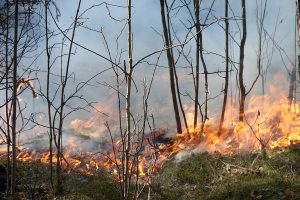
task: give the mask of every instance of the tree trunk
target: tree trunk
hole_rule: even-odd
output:
[[[10,190],[10,166],[11,168],[10,161],[10,152],[11,138],[10,133],[11,135],[10,128],[10,116],[9,95],[9,89],[8,91],[9,85],[9,65],[8,61],[9,57],[9,52],[8,48],[9,40],[9,11],[8,0],[6,0],[6,30],[5,47],[6,49],[5,54],[6,76],[6,80],[5,84],[6,90],[5,89],[6,95],[6,103],[5,107],[6,111],[6,117],[7,143],[7,156],[6,175],[6,184],[7,182],[6,190],[6,194],[8,197]]]
[[[125,150],[124,177],[124,185],[123,198],[126,200],[130,199],[129,198],[130,177],[130,162],[131,142],[131,94],[132,74],[133,70],[132,59],[132,40],[131,13],[131,7],[132,5],[131,0],[128,0],[127,4],[128,12],[128,16],[127,20],[128,26],[128,42],[127,40],[128,46],[128,64],[127,81],[126,102],[126,125],[125,146]]]
[[[224,93],[222,109],[221,116],[218,133],[219,135],[221,134],[224,121],[226,108],[227,102],[228,87],[229,77],[229,30],[228,11],[228,0],[225,0],[225,78]]]
[[[170,85],[172,98],[173,106],[177,128],[177,133],[182,133],[181,122],[178,105],[177,101],[176,90],[175,82],[174,77],[174,68],[175,68],[170,48],[171,48],[170,43],[170,39],[168,34],[170,30],[168,30],[167,25],[165,14],[165,4],[164,0],[160,0],[160,7],[161,11],[162,25],[164,38],[165,48],[167,48],[166,51],[168,62],[169,67],[169,71]]]
[[[196,70],[195,91],[195,103],[194,107],[195,111],[194,116],[194,128],[196,128],[198,115],[199,97],[199,63],[201,58],[201,63],[204,71],[205,83],[205,96],[204,109],[204,113],[202,117],[201,132],[203,132],[205,123],[208,118],[208,96],[209,92],[208,85],[208,73],[206,63],[204,59],[203,50],[203,36],[201,28],[199,14],[200,16],[200,7],[199,2],[198,0],[194,0],[194,9],[195,17],[196,37]]]
[[[297,0],[297,12],[296,10],[297,18],[297,26],[298,38],[297,36],[298,40],[297,38],[298,46],[298,51],[300,47],[300,0]],[[298,52],[298,74],[300,78],[300,56]],[[296,63],[295,64],[296,66]]]
[[[55,190],[56,195],[61,195],[63,193],[62,182],[62,177],[61,179],[62,174],[61,163],[62,159],[61,156],[62,154],[61,145],[62,147],[61,142],[62,130],[63,129],[59,128],[58,133],[58,140],[56,144],[57,152],[56,157],[56,192]],[[62,122],[60,126],[64,125],[63,124]]]
[[[50,172],[50,183],[53,189],[53,146],[52,148],[53,141],[52,120],[51,107],[50,94],[49,96],[50,88],[50,67],[51,69],[50,62],[50,57],[49,44],[48,25],[48,9],[49,1],[47,0],[45,0],[45,4],[44,2],[45,8],[45,43],[46,47],[47,65],[47,92],[46,96],[47,100],[48,116],[49,128],[49,152]]]
[[[180,107],[180,109],[182,113],[183,118],[186,129],[187,134],[188,132],[188,137],[190,137],[189,132],[189,125],[188,125],[185,113],[182,102],[180,94],[179,82],[177,74],[176,69],[174,69],[174,73],[176,86],[178,98],[178,102]]]
[[[208,118],[208,96],[209,92],[208,83],[208,72],[205,60],[204,61],[203,48],[203,38],[202,29],[199,33],[199,43],[200,57],[202,65],[204,71],[205,83],[205,95],[204,110],[204,114],[202,120],[201,129],[202,134],[204,130],[204,127],[205,123]]]
[[[289,92],[288,97],[289,101],[289,105],[293,105],[292,104],[294,100],[294,93],[296,89],[296,67],[294,67],[290,74],[289,78],[290,78]]]
[[[199,57],[200,47],[199,43],[200,41],[200,37],[199,35],[201,30],[200,26],[199,11],[199,0],[194,0],[194,8],[195,18],[196,36],[196,68],[195,87],[195,93],[194,112],[194,129],[195,129],[197,125],[198,115],[199,95],[199,65],[200,55]]]
[[[63,152],[62,151],[62,136],[63,128],[64,116],[65,96],[65,89],[67,85],[69,74],[70,62],[72,53],[72,49],[74,41],[75,33],[76,28],[81,4],[81,0],[79,0],[73,27],[72,32],[72,34],[69,48],[67,62],[64,76],[62,75],[65,78],[62,78],[62,84],[61,95],[60,104],[59,119],[58,136],[58,141],[56,146],[57,148],[57,163],[56,167],[57,173],[57,179],[56,192],[58,195],[62,194],[63,190],[62,183],[62,167],[61,165]]]
[[[14,52],[13,63],[14,61],[13,68],[13,90],[12,107],[13,111],[12,116],[12,152],[11,181],[11,194],[14,199],[15,192],[16,168],[16,126],[17,121],[16,117],[17,109],[17,66],[18,58],[17,60],[18,36],[18,0],[15,0],[15,13],[14,36]]]
[[[256,17],[258,32],[258,52],[257,67],[259,71],[260,77],[261,75],[262,87],[262,93],[263,97],[264,98],[265,92],[265,73],[261,73],[261,72],[263,68],[262,63],[263,39],[263,34],[265,17],[266,13],[267,3],[269,1],[265,0],[264,6],[261,9],[263,10],[259,12],[259,9],[257,5],[257,13]],[[264,99],[263,99],[263,102],[261,103],[264,103]]]
[[[244,119],[244,112],[245,106],[246,92],[243,78],[244,66],[244,50],[246,41],[247,33],[246,9],[246,5],[245,0],[241,0],[242,2],[242,36],[240,48],[239,70],[239,78],[240,96],[240,100],[239,117],[239,121],[243,121]]]
[[[175,86],[177,94],[178,99],[178,103],[181,111],[184,122],[186,129],[187,134],[188,132],[188,137],[190,136],[189,133],[189,129],[185,113],[182,102],[181,97],[179,85],[179,79],[178,81],[177,71],[175,66],[175,62],[174,57],[173,50],[171,47],[170,51],[172,59],[172,63],[174,74]],[[170,14],[167,10],[167,18],[168,28],[166,29],[171,30],[171,25]],[[169,45],[172,46],[171,32],[169,31],[168,31],[169,41]],[[167,2],[166,3],[165,5],[167,9],[168,11],[169,10]]]

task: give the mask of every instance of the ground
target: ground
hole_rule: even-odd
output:
[[[277,199],[300,199],[300,149],[291,147],[287,149],[274,150],[263,153],[242,153],[235,155],[222,155],[217,153],[211,154],[205,153],[193,155],[177,164],[174,160],[169,161],[161,171],[160,175],[153,179],[151,189],[151,199],[156,200],[203,200],[210,199],[214,200],[235,199]],[[104,173],[98,176],[91,176],[75,173],[65,174],[63,178],[64,184],[64,192],[63,196],[55,198],[49,186],[48,166],[37,163],[19,163],[18,170],[18,194],[20,199],[56,199],[60,200],[64,199],[101,200],[116,200],[120,199],[119,185],[113,177]],[[147,194],[149,187],[145,187],[145,192],[141,195],[141,199],[147,199]]]
[[[158,180],[157,193],[159,193],[162,199],[197,199],[201,200],[208,199],[219,200],[228,199],[300,199],[300,149],[286,149],[284,150],[269,152],[265,155],[256,153],[245,153],[236,155],[202,154],[193,156],[182,162],[177,164],[171,163],[165,168]]]

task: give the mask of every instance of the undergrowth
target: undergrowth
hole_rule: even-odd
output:
[[[168,162],[161,171],[160,175],[153,179],[150,188],[150,198],[154,200],[199,200],[250,199],[272,199],[276,200],[285,199],[293,200],[300,199],[300,149],[296,148],[279,150],[267,152],[266,154],[252,153],[242,153],[235,155],[222,155],[217,153],[213,154],[204,153],[191,156],[179,163],[172,161]],[[18,176],[17,190],[19,199],[54,199],[61,200],[66,199],[75,200],[79,199],[86,200],[116,200],[120,199],[120,192],[119,185],[113,177],[103,172],[96,176],[91,176],[73,172],[69,174],[65,173],[63,178],[64,186],[64,195],[56,198],[49,182],[49,166],[33,162],[30,163],[19,163],[17,168]],[[139,199],[147,199],[149,186],[147,186]],[[4,161],[0,161],[0,164],[4,164]]]

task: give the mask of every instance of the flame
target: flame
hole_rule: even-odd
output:
[[[143,158],[139,160],[138,169],[138,175],[141,177],[147,176],[146,175],[144,171],[144,163],[146,162],[146,158],[145,157],[141,157]]]
[[[22,87],[22,85],[23,87],[26,83],[28,86],[31,90],[34,98],[37,98],[38,97],[33,84],[32,80],[27,78],[22,78],[18,81],[17,86],[17,92],[19,92],[19,91]]]
[[[137,156],[132,158],[130,165],[130,171],[133,175],[138,176],[142,179],[158,172],[162,169],[165,163],[181,151],[190,152],[219,152],[223,154],[231,154],[246,151],[258,151],[264,149],[272,149],[289,147],[291,145],[300,143],[300,107],[296,102],[291,105],[283,93],[278,92],[275,88],[270,88],[271,94],[263,96],[254,96],[249,99],[244,121],[240,122],[232,117],[232,113],[237,113],[237,106],[233,105],[228,105],[223,128],[220,135],[218,131],[218,118],[211,117],[205,124],[203,133],[200,124],[193,128],[193,122],[194,118],[192,112],[187,113],[187,118],[189,126],[189,131],[185,131],[169,142],[151,143],[151,133],[143,142],[136,139],[132,149],[136,149],[140,145],[144,146],[143,150]],[[63,148],[63,158],[61,162],[63,167],[68,171],[73,170],[91,175],[106,171],[116,177],[121,182],[123,170],[122,165],[122,139],[115,138],[113,144],[114,148],[98,153],[92,152],[84,152],[78,153],[80,149],[76,141],[70,139],[68,145]],[[19,161],[30,162],[34,160],[49,164],[50,154],[47,150],[42,150],[38,151],[21,148],[20,152],[17,157]],[[86,121],[77,119],[71,122],[71,128],[80,130],[77,132],[83,132],[94,127],[95,125],[94,121],[88,120]],[[57,163],[56,152],[53,152],[53,164]],[[164,130],[156,130],[153,134],[164,134]]]
[[[227,113],[226,121],[224,122],[225,126],[222,131],[221,136],[218,135],[218,128],[217,130],[218,121],[212,118],[205,123],[204,133],[201,134],[200,128],[198,125],[194,131],[191,127],[190,134],[186,131],[178,136],[171,148],[173,153],[177,153],[179,151],[197,149],[196,151],[205,151],[212,152],[217,151],[224,154],[227,153],[237,153],[243,151],[254,151],[264,149],[284,148],[300,142],[300,108],[298,104],[290,105],[289,101],[283,94],[277,93],[277,97],[274,98],[274,95],[264,96],[256,96],[249,99],[248,108],[245,113],[245,120],[242,122],[231,120]]]
[[[94,124],[94,122],[89,120],[86,121],[82,120],[76,119],[72,121],[70,125],[72,127],[70,128],[77,129],[86,129],[91,128]]]

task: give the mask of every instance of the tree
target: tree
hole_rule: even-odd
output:
[[[256,7],[257,11],[256,17],[258,34],[258,45],[257,62],[257,67],[259,71],[263,70],[262,62],[263,44],[263,40],[264,24],[266,13],[267,4],[268,0],[265,0],[264,5],[261,9],[263,11],[259,13],[259,9],[257,5]],[[265,74],[263,73],[261,73],[262,89],[262,94],[265,95]]]
[[[12,107],[12,156],[11,183],[11,194],[13,198],[15,194],[15,188],[16,182],[15,184],[16,178],[16,155],[17,157],[16,150],[16,141],[17,111],[17,80],[18,54],[18,26],[19,26],[18,22],[19,16],[18,17],[19,9],[19,4],[18,0],[15,0],[15,20],[14,25],[15,23],[14,30],[14,42],[13,71],[13,86]]]
[[[245,87],[244,80],[244,65],[245,51],[245,47],[247,35],[247,27],[246,8],[246,4],[245,0],[242,0],[242,36],[240,46],[239,65],[239,72],[238,77],[240,93],[239,96],[239,101],[240,105],[239,110],[239,121],[244,121],[244,116],[245,104],[246,96],[250,93],[261,74],[261,68],[259,63],[258,65],[258,73],[255,79],[250,87],[248,91],[247,92]]]
[[[201,29],[199,15],[199,2],[198,0],[194,0],[194,7],[195,21],[196,35],[195,40],[196,38],[196,64],[195,69],[196,67],[195,87],[194,114],[194,128],[196,128],[197,124],[198,116],[199,98],[199,75],[200,71],[199,69],[200,61],[199,63],[200,47],[200,39]]]
[[[174,75],[175,66],[174,65],[174,60],[172,56],[171,49],[171,39],[170,30],[168,27],[166,17],[165,4],[165,0],[160,0],[160,11],[162,23],[163,33],[164,41],[164,45],[166,49],[166,53],[168,62],[169,70],[169,74],[170,84],[172,99],[173,106],[175,117],[177,129],[177,133],[182,133],[181,122],[178,105],[176,93],[176,89]]]
[[[229,29],[228,10],[229,4],[228,0],[225,0],[225,20],[224,18],[225,26],[225,80],[223,93],[224,93],[222,108],[221,115],[218,132],[220,136],[222,129],[222,128],[224,121],[226,108],[227,100],[228,89],[229,79]]]
[[[205,61],[203,51],[204,53],[203,40],[203,33],[202,31],[204,26],[207,26],[206,23],[212,9],[215,1],[213,1],[210,7],[203,24],[202,30],[201,31],[200,26],[199,13],[200,15],[199,1],[196,0],[194,4],[195,8],[195,12],[196,22],[195,22],[197,33],[197,44],[195,45],[199,46],[197,50],[196,54],[200,54],[201,63],[203,68],[204,74],[205,86],[204,93],[205,91],[204,106],[204,113],[202,117],[201,132],[203,132],[205,123],[208,118],[208,97],[209,93],[208,78],[208,73],[207,66]],[[198,73],[196,70],[196,77],[199,72],[199,65],[198,67]],[[194,127],[197,120],[198,119],[194,119]],[[199,84],[199,80],[196,78],[196,82],[198,82],[197,84]],[[196,87],[200,87],[198,86],[196,85]],[[194,103],[198,103],[197,101]],[[197,98],[199,97],[194,97]],[[198,31],[199,29],[199,33]]]
[[[63,127],[63,123],[65,118],[64,114],[64,110],[68,97],[66,100],[65,92],[69,77],[70,62],[72,53],[73,42],[74,40],[76,28],[81,4],[81,0],[79,0],[75,17],[72,32],[72,34],[67,57],[67,61],[65,71],[65,75],[61,74],[62,79],[62,83],[60,99],[60,107],[58,112],[59,116],[59,122],[56,147],[57,148],[57,152],[56,157],[57,157],[56,168],[57,177],[56,182],[57,180],[56,187],[56,193],[58,194],[62,194],[63,190],[62,185],[62,168],[61,164],[62,160],[62,141]]]
[[[6,131],[3,131],[3,133],[6,133],[7,151],[7,158],[6,173],[7,177],[6,181],[7,183],[6,194],[8,197],[10,190],[10,172],[9,170],[11,166],[10,165],[10,144],[11,146],[10,120],[11,106],[10,108],[9,101],[10,98],[9,93],[9,77],[11,66],[10,68],[9,61],[9,16],[8,18],[9,11],[8,0],[6,0],[6,5],[7,3],[6,10],[6,26],[5,45],[5,99],[6,125]]]
[[[49,44],[49,35],[48,20],[48,16],[49,0],[45,0],[44,4],[45,30],[45,44],[47,60],[47,80],[46,84],[47,84],[46,92],[47,108],[48,113],[49,131],[49,152],[50,176],[50,182],[53,189],[53,137],[54,129],[53,131],[54,126],[52,123],[52,115],[51,106],[53,102],[51,101],[50,96],[50,77],[51,69],[50,60],[51,56]]]
[[[296,3],[297,7],[296,9],[297,21],[298,38],[297,36],[298,39],[297,40],[298,44],[298,49],[300,46],[300,0],[297,0],[297,5]],[[298,72],[300,77],[300,64],[299,59],[300,61],[300,56],[298,53]]]
[[[36,46],[41,36],[40,32],[38,30],[38,18],[35,12],[35,4],[39,3],[38,1],[34,2],[21,1],[12,1],[6,0],[0,9],[1,15],[0,30],[1,28],[1,35],[3,39],[0,44],[6,47],[1,49],[1,64],[4,63],[3,68],[1,68],[0,73],[4,72],[0,82],[2,88],[4,80],[5,98],[4,107],[5,105],[5,117],[1,117],[1,121],[5,121],[6,127],[1,129],[6,138],[7,148],[7,195],[10,193],[13,197],[15,192],[16,178],[16,158],[17,154],[16,143],[16,134],[22,132],[28,123],[24,121],[25,119],[22,113],[26,107],[26,105],[22,108],[18,99],[18,95],[24,91],[19,88],[24,84],[32,90],[32,86],[29,78],[24,78],[25,74],[30,72],[29,67],[20,65],[22,59],[29,59],[33,57],[37,58],[40,55],[34,55],[34,51],[36,50]],[[23,70],[23,73],[18,73],[19,70]],[[22,122],[18,124],[18,119]]]
[[[246,9],[246,5],[245,0],[241,0],[242,4],[242,36],[240,46],[239,68],[239,79],[240,96],[239,100],[240,104],[239,113],[239,121],[243,121],[244,117],[245,103],[246,95],[246,90],[245,88],[243,76],[244,70],[245,47],[247,35],[247,28]]]
[[[126,82],[127,80],[126,87],[127,88],[126,95],[126,120],[125,151],[125,155],[124,174],[125,172],[124,179],[124,189],[123,196],[124,200],[130,199],[129,198],[130,176],[130,164],[131,142],[131,93],[132,75],[133,71],[132,56],[132,24],[131,9],[132,5],[131,0],[127,0],[127,6],[128,15],[127,19],[128,31],[128,38],[127,42],[128,48],[128,63],[127,61],[128,66],[128,70],[126,74]]]

